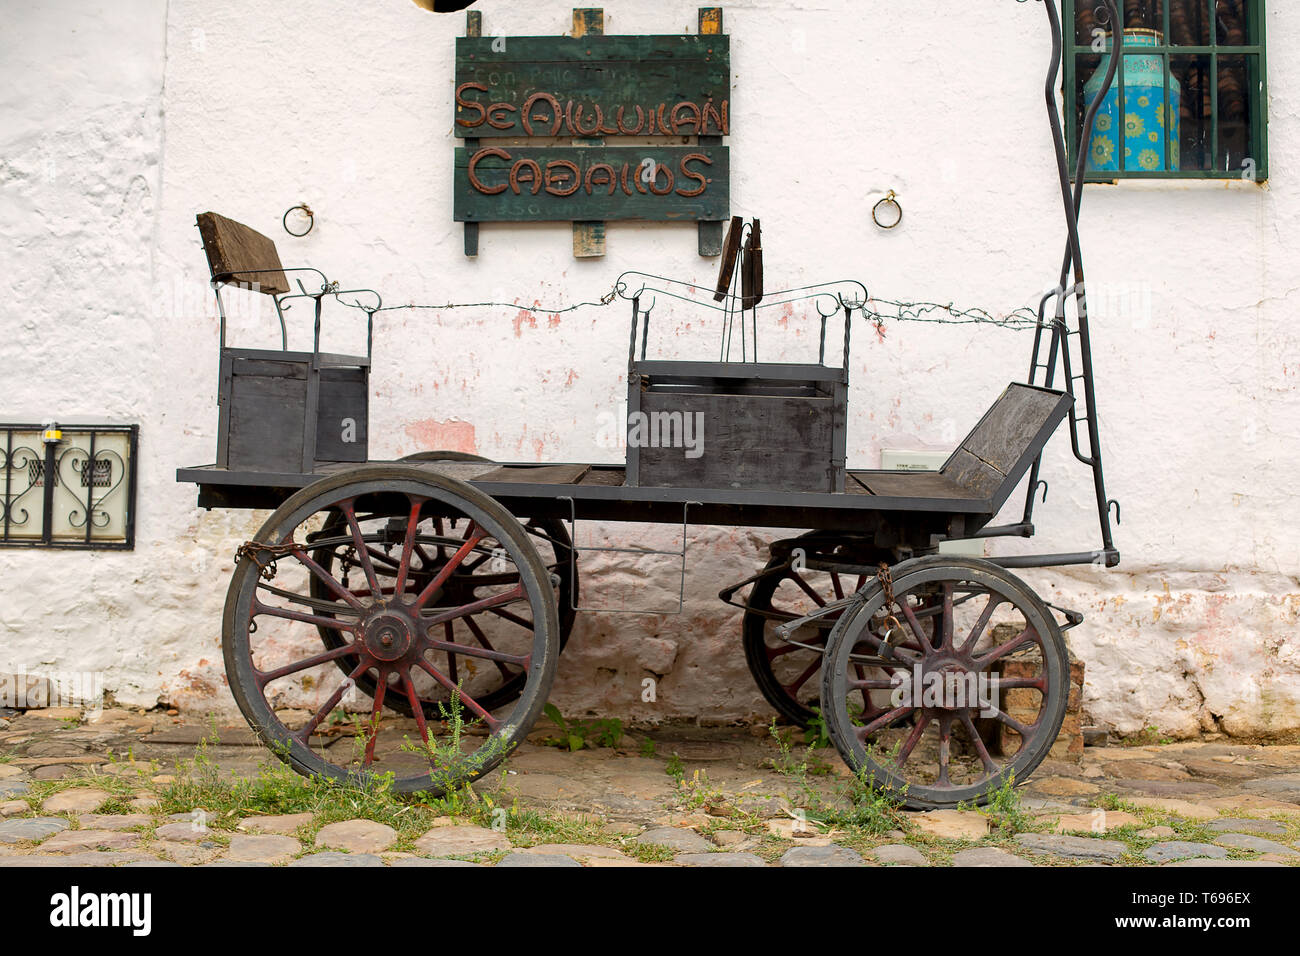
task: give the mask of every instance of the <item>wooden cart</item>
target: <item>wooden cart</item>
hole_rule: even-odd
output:
[[[399,461],[367,461],[364,442],[369,358],[320,352],[321,303],[343,294],[327,281],[306,296],[316,304],[313,349],[301,352],[232,350],[222,336],[221,433],[217,464],[179,469],[178,480],[195,483],[203,508],[274,509],[254,538],[239,547],[224,614],[223,645],[230,688],[252,728],[295,770],[347,782],[391,772],[396,791],[443,791],[481,777],[522,740],[542,713],[578,604],[578,554],[570,529],[577,520],[810,529],[800,537],[773,542],[768,566],[719,595],[742,610],[745,658],[765,696],[785,718],[804,725],[818,708],[839,753],[852,768],[915,808],[984,801],[1008,780],[1023,782],[1058,737],[1069,691],[1069,660],[1062,632],[1082,617],[1051,607],[1011,571],[1018,567],[1117,563],[1102,475],[1077,218],[1083,175],[1070,184],[1055,99],[1048,101],[1069,235],[1060,286],[1041,302],[1028,380],[1006,386],[937,472],[858,470],[844,462],[849,333],[866,292],[852,283],[789,293],[827,303],[816,363],[758,363],[756,351],[737,362],[666,362],[646,357],[647,295],[680,295],[683,285],[636,274],[617,285],[633,309],[628,375],[631,412],[699,414],[713,435],[709,452],[690,460],[676,450],[634,442],[627,464],[499,463],[436,450]],[[974,537],[1030,536],[1043,447],[1064,421],[1076,456],[1093,471],[1102,544],[1091,551],[982,560],[939,553],[940,543]],[[238,224],[207,213],[199,218],[219,303],[223,284],[255,282],[281,306],[292,295],[271,241]],[[745,315],[788,294],[763,296],[754,237],[739,260],[742,289],[721,283],[722,307],[745,343]],[[1027,478],[1022,521],[993,528],[996,514]],[[826,362],[827,318],[844,318],[843,362]],[[1057,58],[1062,38],[1055,3],[1046,0]],[[1077,325],[1066,321],[1066,299],[1077,298]]]

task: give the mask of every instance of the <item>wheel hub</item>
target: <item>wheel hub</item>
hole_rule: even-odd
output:
[[[408,654],[414,645],[415,623],[410,616],[390,607],[385,607],[371,615],[363,622],[361,632],[362,641],[370,654],[378,660],[389,662],[399,660]]]

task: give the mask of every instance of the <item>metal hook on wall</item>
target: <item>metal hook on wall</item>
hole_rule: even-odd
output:
[[[310,207],[305,203],[301,203],[292,207],[286,211],[282,219],[282,225],[286,232],[295,237],[301,237],[305,236],[311,232],[314,226],[314,214]],[[291,214],[299,209],[308,220],[307,228],[301,232],[295,232],[288,226],[288,219]]]
[[[889,230],[896,228],[903,220],[903,211],[898,201],[896,192],[890,189],[885,197],[878,201],[872,208],[872,218],[876,225],[882,229]],[[892,222],[881,222],[881,208],[892,205],[896,213]]]

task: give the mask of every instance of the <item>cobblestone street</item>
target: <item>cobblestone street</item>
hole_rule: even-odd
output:
[[[808,749],[797,732],[760,726],[706,729],[690,726],[628,731],[615,746],[569,752],[544,744],[544,729],[468,793],[430,802],[319,786],[284,770],[244,727],[225,727],[155,712],[107,710],[90,722],[70,710],[42,710],[0,719],[0,866],[464,866],[813,866],[846,865],[959,866],[1297,866],[1300,858],[1300,747],[1226,742],[1088,746],[1078,760],[1047,760],[1023,787],[1003,793],[989,808],[902,813],[859,786],[831,749]]]

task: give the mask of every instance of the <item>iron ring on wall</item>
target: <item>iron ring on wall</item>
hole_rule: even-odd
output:
[[[872,209],[872,218],[876,225],[882,229],[889,230],[896,228],[903,220],[903,210],[897,200],[895,191],[891,189],[886,196],[877,202]],[[892,222],[887,224],[881,221],[880,214],[881,207],[888,204],[893,206],[897,213],[896,217]]]
[[[301,203],[292,207],[286,211],[282,219],[282,224],[286,232],[295,237],[301,237],[305,236],[311,232],[314,225],[314,213],[305,203]],[[296,210],[300,210],[308,217],[309,221],[307,228],[302,232],[294,232],[288,225],[288,216]]]

